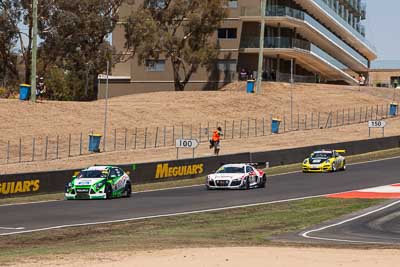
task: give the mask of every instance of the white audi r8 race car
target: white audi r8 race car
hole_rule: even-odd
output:
[[[250,164],[229,164],[221,166],[216,172],[207,176],[206,185],[206,189],[241,189],[260,188],[264,188],[266,184],[267,177],[264,171],[255,168]]]

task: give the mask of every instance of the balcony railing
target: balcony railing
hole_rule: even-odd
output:
[[[348,68],[342,63],[321,49],[308,41],[286,37],[266,37],[264,40],[264,48],[278,48],[283,49],[287,48],[304,50],[315,54],[337,68],[343,70]],[[252,36],[250,37],[246,37],[242,38],[240,45],[241,48],[259,48],[259,41],[260,41],[259,37]]]
[[[331,39],[338,44],[348,52],[355,57],[362,63],[367,67],[368,60],[348,45],[310,15],[303,11],[284,6],[268,6],[264,15],[269,16],[287,16],[302,20],[308,23],[316,28]],[[376,49],[358,32],[364,33],[365,36],[365,28],[362,24],[357,24],[356,30],[349,25],[347,26],[352,29],[352,32],[358,36],[365,44],[375,51]],[[255,7],[241,7],[241,16],[260,16],[260,9]],[[343,20],[338,14],[331,10],[332,13],[336,14],[337,17]]]
[[[319,5],[322,9],[329,13],[330,17],[331,16],[347,29],[368,46],[371,50],[376,51],[376,48],[359,32],[337,13],[332,9],[330,7],[324,0],[314,0],[315,3]]]
[[[302,20],[304,21],[325,35],[335,43],[342,48],[359,61],[366,67],[368,66],[368,60],[347,44],[329,30],[324,26],[312,17],[306,13],[302,11],[295,9],[283,6],[272,6],[267,9],[266,14],[268,16],[287,16]]]

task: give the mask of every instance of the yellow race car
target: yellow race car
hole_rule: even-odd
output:
[[[302,168],[302,172],[334,172],[338,170],[346,170],[346,161],[344,157],[338,153],[345,153],[345,150],[318,150],[320,151],[315,151],[307,158],[303,161]]]

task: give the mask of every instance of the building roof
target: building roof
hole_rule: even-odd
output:
[[[372,62],[371,63],[371,69],[374,70],[400,70],[400,60],[376,60]]]

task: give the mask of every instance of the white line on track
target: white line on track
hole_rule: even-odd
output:
[[[5,236],[19,234],[36,232],[50,230],[65,228],[70,227],[86,226],[95,225],[126,222],[157,218],[170,217],[184,215],[196,214],[208,212],[221,211],[234,209],[241,208],[253,207],[257,206],[273,204],[302,200],[320,197],[322,197],[325,195],[314,195],[316,196],[311,196],[296,198],[281,200],[266,202],[257,203],[241,205],[223,207],[219,208],[208,209],[193,211],[182,212],[166,214],[139,217],[114,220],[94,222],[64,225],[55,226],[22,231],[13,232],[5,233],[0,234],[0,236]]]
[[[343,242],[352,243],[373,244],[388,244],[388,242],[382,242],[366,241],[362,241],[346,239],[342,239],[326,238],[322,237],[312,236],[310,234],[318,232],[347,223],[367,216],[383,210],[398,204],[400,203],[400,199],[399,201],[393,202],[389,204],[371,211],[365,213],[345,220],[329,225],[321,227],[316,229],[310,230],[300,234],[303,237],[309,239],[321,240],[326,241],[330,241]]]
[[[22,230],[26,228],[23,227],[0,227],[0,230]]]
[[[144,193],[161,191],[178,189],[196,187],[204,186],[204,184],[195,184],[197,185],[192,185],[176,187],[157,189],[140,191],[138,192],[131,192],[134,194]],[[42,201],[37,201],[20,203],[0,204],[0,207],[7,206],[25,205],[30,204],[37,204],[50,202],[54,202],[65,201],[63,200],[44,200]],[[370,163],[377,162],[394,159],[400,158],[400,156],[396,156],[394,157],[393,157],[362,162],[356,163],[347,164],[348,166],[355,165],[365,164]],[[281,173],[267,176],[270,178],[277,177],[275,176],[280,176],[303,172],[301,171],[293,171],[291,172]]]

